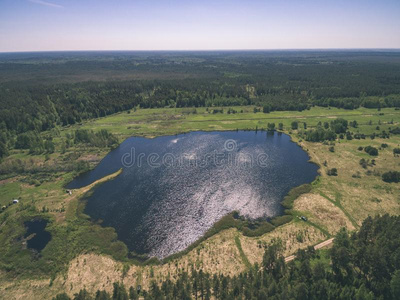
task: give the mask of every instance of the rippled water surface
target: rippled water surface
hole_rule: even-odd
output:
[[[116,149],[110,152],[94,170],[78,177],[68,185],[70,189],[84,186],[123,167],[123,173],[116,178],[97,187],[88,200],[85,212],[96,220],[101,219],[103,226],[111,226],[116,229],[119,239],[126,243],[130,250],[140,254],[144,253],[162,258],[182,250],[202,236],[211,226],[223,216],[235,210],[250,218],[265,218],[282,214],[283,209],[280,203],[291,188],[312,181],[316,177],[318,166],[308,162],[309,156],[285,134],[247,131],[237,132],[195,132],[174,136],[166,136],[150,139],[136,137],[128,138]]]

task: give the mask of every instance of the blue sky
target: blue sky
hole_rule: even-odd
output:
[[[196,1],[186,0],[0,0],[0,51],[91,50],[164,50],[259,49],[346,48],[400,48],[400,0],[305,0],[301,1],[287,0],[200,0]]]

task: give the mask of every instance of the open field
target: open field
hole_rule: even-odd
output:
[[[82,127],[88,129],[107,129],[123,137],[135,135],[150,137],[162,135],[172,135],[192,131],[234,130],[239,129],[266,129],[267,123],[283,123],[287,131],[292,121],[306,122],[309,127],[314,127],[320,122],[329,121],[338,117],[346,119],[350,121],[356,120],[359,125],[358,131],[361,133],[370,134],[374,131],[379,121],[381,121],[380,130],[387,130],[390,125],[386,123],[400,119],[400,111],[392,108],[382,109],[383,110],[361,108],[354,110],[346,110],[334,108],[326,108],[316,107],[302,112],[288,111],[279,111],[266,114],[260,112],[256,113],[253,112],[254,106],[240,106],[231,108],[239,112],[235,114],[226,114],[227,108],[223,114],[219,113],[211,113],[204,108],[178,109],[149,109],[118,113],[108,117],[100,118],[90,122],[85,123]],[[374,126],[367,124],[371,121]]]
[[[211,113],[204,108],[190,109],[140,109],[136,111],[124,112],[76,125],[59,129],[55,153],[46,161],[44,155],[31,156],[21,151],[15,151],[4,163],[20,160],[34,166],[55,165],[74,154],[75,160],[90,160],[93,167],[106,153],[105,149],[74,146],[62,154],[60,143],[64,137],[79,128],[95,130],[106,129],[118,136],[120,142],[127,137],[134,135],[150,137],[202,130],[266,129],[267,123],[283,123],[285,131],[309,153],[311,160],[319,165],[321,175],[313,184],[310,192],[301,196],[294,202],[293,221],[259,237],[247,237],[235,229],[224,230],[201,243],[194,249],[161,265],[139,265],[128,259],[126,246],[116,240],[115,232],[92,223],[82,212],[82,203],[78,198],[87,190],[67,195],[63,187],[75,173],[62,171],[40,184],[30,182],[34,175],[18,175],[0,180],[0,205],[6,205],[14,198],[20,198],[20,205],[12,205],[0,214],[0,243],[5,246],[0,250],[1,268],[15,273],[12,279],[5,270],[0,273],[0,293],[9,299],[50,297],[65,288],[70,295],[85,287],[92,293],[100,288],[111,289],[113,282],[121,280],[127,286],[139,283],[147,287],[152,279],[158,280],[172,278],[182,270],[201,267],[204,271],[234,275],[246,269],[247,263],[261,262],[264,246],[274,239],[281,239],[287,256],[302,248],[316,244],[327,239],[342,226],[355,231],[367,216],[386,213],[398,215],[400,211],[400,191],[398,184],[382,182],[381,173],[392,170],[400,171],[400,157],[393,156],[393,149],[400,146],[400,135],[391,135],[389,139],[382,138],[353,140],[342,139],[331,143],[314,143],[304,141],[299,135],[303,129],[291,130],[290,125],[294,120],[300,122],[299,129],[305,121],[308,128],[313,128],[320,122],[329,122],[338,117],[358,122],[358,128],[348,128],[352,132],[369,135],[400,126],[400,110],[390,109],[366,109],[346,110],[315,107],[310,110],[299,112],[274,112],[267,114],[253,112],[254,107],[231,107],[239,113],[231,114]],[[23,220],[43,215],[50,220],[49,230],[54,238],[43,251],[42,257],[31,262],[31,253],[27,250],[19,250],[18,238],[24,231]],[[357,148],[371,145],[379,149],[379,156],[373,157]],[[359,163],[360,159],[374,159],[375,163],[363,168]],[[331,168],[337,168],[338,176],[328,176],[326,171]],[[300,220],[297,216],[307,216],[308,222]],[[334,152],[328,150],[334,143]],[[388,148],[380,148],[385,143]],[[31,270],[39,270],[35,275]],[[32,205],[37,211],[31,210]],[[49,266],[50,261],[55,267]]]

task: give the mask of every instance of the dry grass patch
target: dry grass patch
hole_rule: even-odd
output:
[[[8,276],[6,272],[0,272],[0,279],[1,283],[0,288],[0,299],[5,299],[10,300],[51,299],[62,289],[62,286],[56,285],[50,286],[50,279],[21,280],[12,280],[6,276]]]
[[[306,248],[307,246],[317,244],[317,243],[326,239],[325,235],[317,229],[302,222],[291,222],[291,223],[278,227],[273,231],[256,238],[241,236],[241,243],[243,250],[251,264],[262,262],[264,251],[264,245],[269,244],[275,239],[281,239],[284,247],[284,255],[285,257],[294,253],[301,248]]]
[[[308,217],[310,221],[321,226],[326,229],[329,233],[333,234],[337,232],[341,227],[345,227],[349,230],[353,230],[355,229],[350,220],[346,216],[341,209],[336,206],[328,200],[320,195],[308,193],[302,195],[295,201],[294,205],[294,209],[303,213]]]
[[[81,289],[86,288],[89,292],[94,293],[99,289],[104,289],[111,292],[113,283],[121,280],[122,274],[122,264],[109,257],[100,255],[90,254],[85,254],[78,257],[70,262],[68,271],[66,276],[66,280],[64,282],[61,277],[57,280],[63,281],[62,284],[69,295],[72,295],[79,292]]]
[[[152,281],[159,282],[168,278],[172,280],[176,279],[179,273],[183,271],[190,273],[193,268],[197,269],[201,269],[205,272],[214,273],[218,273],[226,275],[235,275],[245,270],[238,250],[235,244],[234,238],[237,233],[236,229],[229,229],[222,232],[201,243],[199,246],[182,257],[173,260],[162,265],[156,265],[138,266],[132,265],[124,270],[124,265],[107,256],[92,254],[87,254],[81,255],[70,262],[67,274],[64,279],[62,275],[57,278],[55,282],[64,288],[69,295],[72,295],[85,287],[90,293],[94,293],[99,289],[103,289],[108,291],[112,291],[112,283],[120,281],[128,287],[140,284],[143,288],[148,289]]]

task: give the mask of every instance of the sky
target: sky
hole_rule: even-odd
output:
[[[400,0],[244,0],[240,1],[232,0],[42,0],[0,0],[0,52],[31,51],[96,50],[201,50],[246,49],[314,49],[337,48],[400,48]]]

